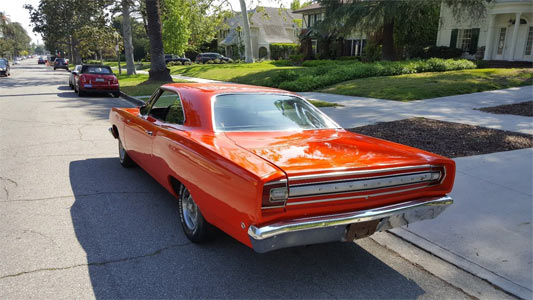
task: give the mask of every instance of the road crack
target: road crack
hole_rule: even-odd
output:
[[[176,244],[161,248],[147,254],[119,259],[100,262],[95,262],[84,264],[78,264],[70,266],[65,267],[47,268],[43,268],[29,271],[25,271],[17,273],[5,275],[0,277],[0,280],[16,277],[28,274],[51,271],[57,271],[73,269],[75,268],[89,266],[87,267],[96,266],[105,266],[109,264],[120,263],[140,259],[158,256],[163,252],[169,250],[185,246],[192,244],[191,242],[185,242],[187,243]]]
[[[128,191],[112,191],[110,192],[99,192],[83,194],[67,195],[42,198],[26,199],[17,199],[2,201],[0,201],[0,203],[5,202],[23,202],[42,201],[59,199],[68,198],[72,198],[85,197],[102,195],[111,194],[153,194],[150,192],[144,192],[138,191],[140,192]]]
[[[3,189],[6,196],[6,200],[9,200],[9,190],[8,183],[15,186],[16,187],[18,187],[18,183],[15,181],[9,178],[5,177],[0,177],[0,181],[2,181]]]

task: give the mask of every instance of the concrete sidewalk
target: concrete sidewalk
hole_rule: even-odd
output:
[[[437,256],[521,298],[533,299],[533,271],[532,214],[533,149],[524,149],[455,159],[457,167],[454,189],[450,195],[455,200],[453,205],[439,217],[431,221],[412,224],[405,228],[393,229],[393,233]]]
[[[405,102],[330,94],[311,92],[299,93],[309,99],[314,99],[342,104],[343,107],[320,108],[327,114],[338,122],[342,127],[349,128],[382,122],[386,122],[415,117],[423,117],[445,121],[461,123],[524,133],[533,134],[533,122],[531,118],[522,116],[491,114],[475,110],[477,108],[529,101],[533,99],[533,86],[522,87],[452,96],[417,101]]]

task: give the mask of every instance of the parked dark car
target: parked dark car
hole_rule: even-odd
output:
[[[176,55],[172,54],[165,54],[165,63],[167,64],[170,62],[178,62],[182,64],[189,63],[192,61],[188,58],[184,57],[180,57]]]
[[[68,70],[68,62],[63,58],[56,58],[53,65],[54,70],[59,69],[64,69]]]
[[[113,73],[110,67],[103,65],[82,65],[79,74],[79,76],[75,77],[75,83],[74,88],[80,97],[84,96],[87,93],[111,93],[115,97],[120,97],[120,92],[118,78]]]
[[[208,61],[213,61],[216,59],[218,59],[222,61],[230,62],[234,61],[232,59],[224,56],[218,53],[201,53],[197,55],[195,61],[197,63],[205,63]]]
[[[7,59],[0,59],[0,75],[3,76],[10,76],[10,67],[9,63]]]
[[[78,77],[81,70],[82,65],[76,65],[74,69],[72,70],[70,75],[69,78],[69,85],[71,89],[75,89],[75,85],[77,77]]]
[[[38,64],[46,64],[46,60],[42,57],[39,57],[38,60]]]

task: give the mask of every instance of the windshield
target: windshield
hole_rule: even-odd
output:
[[[229,95],[221,95],[217,96],[214,102],[214,119],[215,129],[221,131],[268,131],[291,130],[337,128],[338,126],[319,111],[312,105],[298,97],[286,95],[266,94],[233,94]]]

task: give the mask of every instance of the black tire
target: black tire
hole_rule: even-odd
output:
[[[135,166],[135,164],[132,159],[131,159],[122,145],[122,144],[119,137],[118,140],[119,159],[120,163],[123,167],[128,168]]]
[[[79,97],[83,97],[87,94],[85,92],[78,89],[78,95]]]
[[[113,97],[117,98],[120,97],[120,92],[114,92],[112,93]]]
[[[214,229],[212,225],[207,222],[201,213],[200,210],[194,201],[192,196],[186,187],[182,186],[179,195],[178,200],[180,219],[183,230],[189,240],[195,243],[204,243],[213,239],[214,235]]]
[[[54,69],[55,70],[56,70],[55,66]]]

